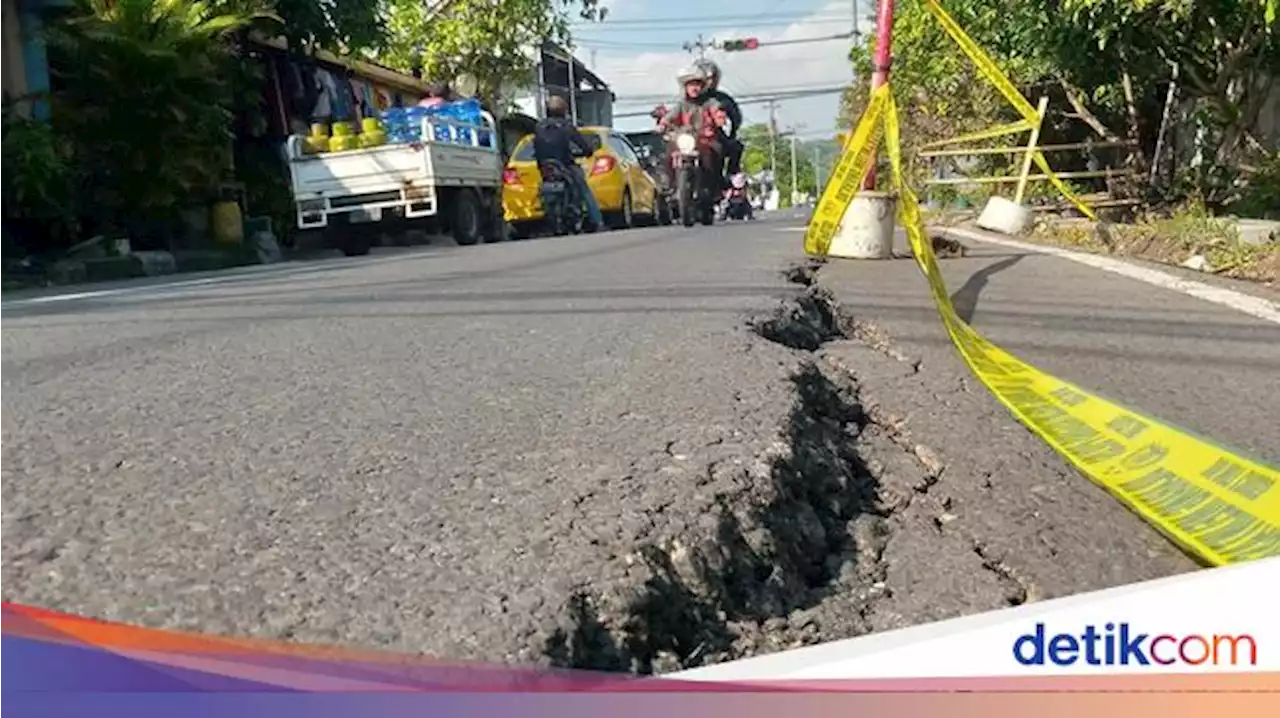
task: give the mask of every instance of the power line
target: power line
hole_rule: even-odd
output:
[[[773,101],[779,101],[794,100],[825,95],[844,93],[846,86],[830,88],[807,90],[788,93],[775,93],[767,96],[753,97],[739,97],[735,99],[739,105],[764,104]],[[671,96],[655,96],[651,99],[639,99],[619,100],[619,103],[635,105],[669,101]],[[649,110],[639,111],[633,111],[614,113],[614,118],[644,117],[649,115]]]
[[[815,17],[814,12],[807,11],[775,12],[766,12],[758,14],[721,14],[687,17],[653,16],[649,17],[618,19],[610,19],[600,22],[572,22],[571,27],[582,27],[601,28],[619,26],[652,25],[658,24],[667,25],[701,25],[709,23],[726,22],[782,21],[807,19]]]
[[[825,26],[848,27],[852,22],[852,17],[845,15],[807,17],[784,23],[742,23],[714,22],[698,24],[685,23],[647,27],[620,27],[598,26],[575,28],[571,30],[574,37],[584,34],[609,33],[670,33],[686,31],[690,27],[697,27],[706,30],[737,30],[745,32],[803,26]]]
[[[755,101],[767,101],[771,98],[784,98],[792,96],[802,96],[841,93],[848,87],[847,83],[839,85],[825,85],[802,87],[767,88],[735,96],[735,100],[741,103],[748,100]],[[633,95],[618,95],[616,102],[622,104],[638,104],[654,100],[669,99],[669,95],[661,94],[635,94]]]

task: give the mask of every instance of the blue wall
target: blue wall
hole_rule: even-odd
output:
[[[18,10],[21,33],[22,50],[27,92],[33,95],[42,95],[33,102],[33,114],[36,119],[47,120],[49,116],[49,105],[44,96],[50,91],[48,62],[44,38],[44,13],[50,9],[71,7],[73,3],[69,0],[18,0]]]

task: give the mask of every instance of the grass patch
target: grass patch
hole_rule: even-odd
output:
[[[1206,271],[1219,275],[1268,283],[1280,282],[1280,243],[1275,240],[1259,245],[1242,241],[1234,221],[1212,216],[1203,206],[1191,204],[1164,215],[1149,214],[1130,224],[1098,224],[1082,221],[1048,221],[1038,223],[1029,235],[1030,240],[1095,252],[1134,257],[1171,264],[1181,264],[1195,255],[1202,255],[1208,263]]]

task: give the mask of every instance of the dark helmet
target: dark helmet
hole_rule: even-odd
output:
[[[697,61],[696,65],[701,68],[706,78],[706,83],[709,90],[713,90],[717,89],[721,76],[721,71],[718,65],[712,60],[703,58]]]

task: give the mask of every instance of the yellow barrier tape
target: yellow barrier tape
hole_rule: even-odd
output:
[[[922,221],[918,201],[903,177],[898,109],[887,92],[874,115],[883,118],[883,132],[898,198],[898,219],[905,229],[916,260],[927,281],[945,328],[963,360],[990,391],[1028,428],[1081,471],[1189,553],[1208,564],[1217,565],[1280,556],[1280,471],[1243,457],[1194,436],[1137,413],[1041,371],[992,344],[960,318],[954,308]],[[844,151],[847,157],[863,157],[868,140],[879,135],[859,124],[861,143],[851,142]],[[847,173],[843,187],[824,196],[853,198],[864,175]],[[842,214],[849,201],[838,207]]]
[[[997,126],[988,129],[933,142],[922,146],[922,149],[930,149],[955,144],[979,141],[1031,130],[1036,125],[1027,119],[1011,123]]]
[[[874,163],[884,124],[880,121],[883,111],[890,97],[887,83],[872,94],[867,108],[854,131],[849,138],[814,211],[805,235],[805,248],[808,253],[821,256],[826,255],[843,216],[861,182]]]
[[[936,0],[925,0],[926,7],[979,70],[1029,123],[1039,123],[1037,111],[995,63],[963,30]],[[1037,149],[1033,155],[1033,160],[1057,190],[1083,214],[1091,220],[1098,221],[1095,213],[1058,178],[1041,152]]]

